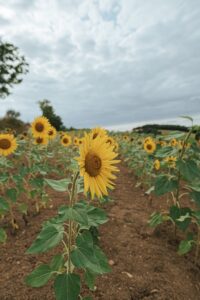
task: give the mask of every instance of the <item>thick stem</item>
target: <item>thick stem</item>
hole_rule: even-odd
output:
[[[71,261],[70,257],[72,244],[73,236],[73,222],[71,219],[69,222],[69,228],[68,245],[68,273],[71,273]],[[78,178],[79,174],[79,172],[77,172],[74,177],[72,185],[72,188],[70,196],[70,201],[69,205],[71,208],[74,204],[75,191],[76,187],[76,182]]]

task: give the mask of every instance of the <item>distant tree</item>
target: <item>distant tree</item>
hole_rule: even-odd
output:
[[[52,106],[50,101],[46,99],[39,101],[39,105],[43,115],[44,116],[50,121],[51,125],[55,127],[57,131],[58,130],[64,130],[65,128],[62,121],[61,117],[55,114],[54,108]]]
[[[11,118],[18,119],[20,116],[20,112],[16,112],[15,110],[8,110],[6,113],[5,118]]]
[[[11,94],[11,92],[10,91],[14,84],[18,84],[22,82],[22,79],[20,75],[25,74],[28,72],[28,64],[26,61],[24,56],[20,55],[17,47],[10,43],[3,43],[0,39],[0,98],[4,98],[7,96]]]

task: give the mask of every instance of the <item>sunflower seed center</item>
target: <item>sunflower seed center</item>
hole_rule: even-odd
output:
[[[152,145],[151,144],[147,144],[147,149],[150,150],[152,149]]]
[[[39,137],[36,139],[37,144],[41,144],[43,142],[43,138]]]
[[[68,143],[68,139],[66,138],[64,138],[63,141],[63,143],[67,144]]]
[[[44,129],[44,125],[42,123],[38,122],[37,124],[36,122],[35,128],[38,132],[42,132]]]
[[[88,174],[92,177],[95,177],[100,174],[100,170],[102,165],[101,159],[96,155],[91,153],[88,153],[85,158],[85,169]]]
[[[11,146],[11,142],[7,139],[0,139],[0,148],[4,150],[6,150],[10,148]]]

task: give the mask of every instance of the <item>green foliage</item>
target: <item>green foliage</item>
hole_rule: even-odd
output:
[[[57,131],[61,130],[64,130],[65,128],[62,121],[61,117],[55,114],[54,109],[49,100],[44,99],[44,100],[39,101],[39,105],[43,115],[44,116],[50,121],[51,125],[55,127]]]
[[[7,43],[0,41],[0,98],[4,98],[9,95],[10,95],[11,91],[10,91],[13,86],[13,85],[18,84],[22,82],[22,78],[21,75],[26,74],[28,71],[28,65],[26,61],[24,56],[20,55],[19,51],[17,47],[10,43]]]

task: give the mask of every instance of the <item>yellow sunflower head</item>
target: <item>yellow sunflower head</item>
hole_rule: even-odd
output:
[[[167,157],[163,160],[166,162],[167,162],[170,168],[175,168],[176,166],[176,164],[177,158],[173,156],[168,156],[170,157]]]
[[[7,156],[11,154],[15,151],[17,147],[17,143],[15,137],[11,134],[0,134],[0,155],[5,156]]]
[[[42,116],[40,117],[38,117],[32,122],[31,127],[32,133],[35,138],[38,137],[42,137],[47,136],[49,131],[51,127],[51,126],[47,118]]]
[[[98,137],[103,137],[107,135],[107,131],[103,128],[99,127],[94,128],[92,129],[90,135],[91,133],[91,138],[94,139],[96,139]]]
[[[81,146],[83,144],[84,140],[83,138],[79,138],[78,141],[78,145]]]
[[[48,132],[48,138],[52,140],[56,137],[57,132],[55,128],[52,126],[51,126]]]
[[[146,142],[144,142],[144,150],[149,154],[155,153],[154,152],[156,149],[156,144],[153,140],[149,140]]]
[[[77,158],[79,164],[80,170],[80,174],[84,179],[84,190],[86,194],[89,190],[93,199],[95,194],[97,197],[101,197],[104,195],[108,195],[108,188],[113,189],[114,183],[111,181],[117,177],[112,173],[118,171],[118,168],[114,165],[120,162],[115,159],[118,154],[114,152],[112,148],[106,142],[106,137],[101,137],[99,136],[94,139],[91,139],[91,134],[85,135],[83,146],[80,147],[80,157]]]
[[[155,170],[159,170],[160,168],[160,162],[157,158],[154,162],[154,166]]]
[[[61,138],[61,144],[66,147],[70,145],[72,143],[71,136],[66,134],[64,134]]]
[[[170,145],[173,147],[177,146],[178,143],[176,139],[174,138],[170,141]]]
[[[73,142],[73,144],[77,146],[78,144],[79,146],[79,138],[78,137],[74,137]]]
[[[41,137],[36,137],[34,143],[34,144],[39,145],[47,145],[48,143],[48,136],[45,136]]]

